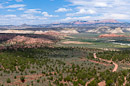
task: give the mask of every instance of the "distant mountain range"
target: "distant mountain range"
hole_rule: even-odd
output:
[[[0,25],[0,29],[2,30],[3,29],[19,29],[34,28],[55,28],[59,27],[63,28],[68,27],[96,27],[103,26],[118,27],[130,27],[130,23],[122,22],[116,21],[118,20],[110,19],[106,19],[104,20],[98,20],[84,21],[80,20],[64,23],[59,23],[45,24],[35,25],[31,25],[25,24],[16,26],[14,25]]]
[[[113,19],[107,19],[105,20],[98,20],[86,21],[78,21],[80,20],[71,22],[69,23],[76,24],[93,24],[106,23],[122,23],[118,21]]]

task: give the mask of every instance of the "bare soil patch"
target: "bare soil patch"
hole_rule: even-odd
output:
[[[61,43],[66,44],[91,44],[93,43],[85,42],[73,41],[66,41]]]
[[[105,81],[103,81],[97,84],[100,86],[106,86],[106,82]]]

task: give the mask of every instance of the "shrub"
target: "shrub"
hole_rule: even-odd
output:
[[[37,80],[37,83],[41,82],[39,81],[41,80]]]
[[[11,81],[9,77],[7,80],[7,83],[11,83]]]
[[[23,77],[20,77],[21,82],[23,82],[24,84],[25,80],[25,77],[21,76]]]

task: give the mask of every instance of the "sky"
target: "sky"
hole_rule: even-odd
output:
[[[126,21],[129,22],[130,20],[130,0],[0,0],[0,25],[14,25],[29,24],[33,25],[42,24],[54,23],[63,22],[67,22],[79,20],[93,20],[110,19],[114,19],[122,21]]]

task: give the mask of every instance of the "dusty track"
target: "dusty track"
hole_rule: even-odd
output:
[[[125,83],[124,81],[123,86],[125,86],[127,82],[126,77],[124,77]]]
[[[109,63],[113,63],[114,67],[115,66],[113,70],[112,71],[112,72],[116,72],[118,68],[118,64],[117,64],[111,60],[107,60],[105,59],[99,58],[100,60],[105,61]],[[96,56],[96,53],[93,54],[93,55],[95,59],[99,57]]]
[[[92,82],[94,79],[93,77],[90,81],[86,82],[85,86],[89,86],[87,85]]]
[[[105,66],[111,66],[111,64],[107,64],[102,62],[92,60],[88,60],[91,62],[104,65]]]
[[[117,64],[113,62],[113,63],[115,66],[115,67],[112,72],[116,72],[118,68],[118,64]]]

